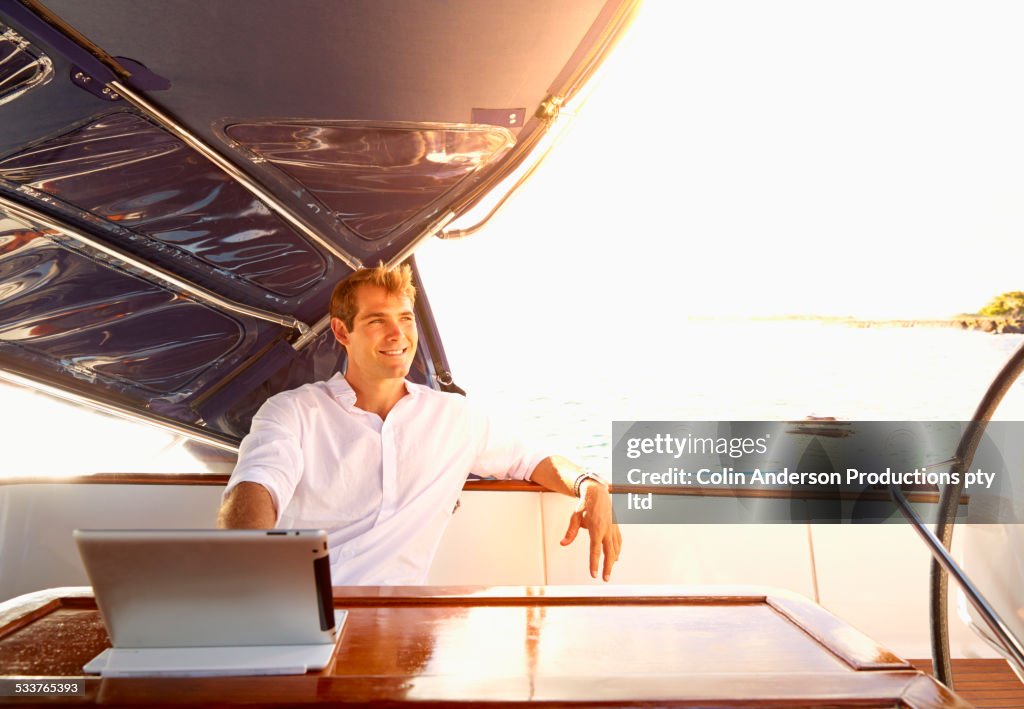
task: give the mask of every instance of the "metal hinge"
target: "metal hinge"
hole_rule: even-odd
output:
[[[535,113],[535,117],[544,120],[553,121],[558,117],[561,107],[564,102],[564,98],[556,95],[550,95],[542,101]]]

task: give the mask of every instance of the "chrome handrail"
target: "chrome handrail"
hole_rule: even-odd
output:
[[[993,380],[977,408],[969,425],[962,436],[955,455],[960,461],[957,469],[962,471],[970,468],[977,449],[984,435],[987,424],[1009,389],[1024,370],[1024,344],[1022,344],[1006,363]],[[930,579],[930,600],[931,636],[934,677],[951,688],[953,681],[949,649],[948,626],[948,575],[940,563],[933,558]],[[963,476],[959,476],[961,483],[946,486],[941,495],[935,533],[945,551],[951,548],[956,513],[963,490]]]
[[[1024,672],[1024,646],[987,600],[952,557],[939,539],[923,522],[897,487],[891,485],[889,492],[898,508],[927,546],[933,557],[933,562],[941,566],[944,571],[955,579],[979,614],[1004,647],[1021,672]]]
[[[277,198],[214,148],[187,129],[178,121],[152,101],[119,81],[114,80],[107,83],[110,88],[134,107],[154,120],[167,130],[203,156],[264,204],[292,227],[339,259],[353,270],[361,268],[363,263],[357,258],[339,248],[315,230]]]
[[[0,194],[0,208],[16,218],[29,222],[28,226],[34,223],[72,239],[138,270],[163,284],[189,296],[196,300],[223,310],[274,323],[298,331],[302,336],[310,330],[308,325],[294,318],[246,305],[219,295],[211,291],[95,238],[38,210],[18,203]]]

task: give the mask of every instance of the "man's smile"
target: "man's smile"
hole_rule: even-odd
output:
[[[400,357],[404,355],[408,351],[408,347],[404,348],[387,350],[380,350],[381,354],[388,356]]]

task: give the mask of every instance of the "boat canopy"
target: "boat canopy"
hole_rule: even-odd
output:
[[[326,316],[333,285],[356,267],[407,260],[421,241],[440,233],[538,160],[563,108],[574,100],[637,11],[630,0],[455,0],[248,1],[214,0],[153,3],[130,0],[0,0],[0,370],[118,412],[141,416],[223,447],[234,448],[260,404],[277,391],[329,376],[343,364]],[[412,377],[439,388],[453,386],[425,296],[418,305],[419,325],[426,333]]]

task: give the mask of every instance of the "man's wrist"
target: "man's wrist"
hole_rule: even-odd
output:
[[[590,483],[594,483],[607,491],[610,487],[609,483],[596,474],[589,471],[582,471],[577,477],[573,486],[573,493],[575,497],[579,498],[583,496],[584,490]]]

